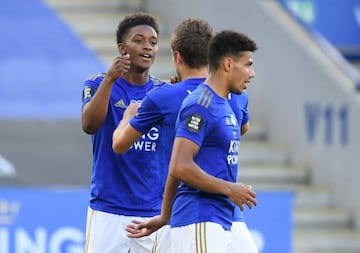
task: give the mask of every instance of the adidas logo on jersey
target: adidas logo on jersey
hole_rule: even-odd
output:
[[[126,107],[125,103],[123,99],[122,99],[118,101],[117,101],[114,106],[117,107],[126,108]]]
[[[235,115],[230,115],[232,116],[226,117],[226,119],[225,124],[228,125],[236,126],[238,124],[236,124],[237,122],[234,116]]]

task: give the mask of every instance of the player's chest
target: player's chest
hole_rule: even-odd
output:
[[[235,114],[227,114],[229,115],[225,115],[219,119],[218,120],[214,126],[213,130],[210,133],[207,138],[207,142],[209,142],[208,144],[219,147],[225,149],[233,145],[232,143],[240,141],[240,129],[237,121],[234,115]]]

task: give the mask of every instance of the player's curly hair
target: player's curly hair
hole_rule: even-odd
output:
[[[237,32],[233,30],[223,30],[215,35],[209,44],[208,56],[209,66],[210,71],[218,69],[222,58],[228,56],[238,58],[236,57],[240,57],[245,51],[255,52],[258,48],[255,42],[246,35],[242,33]]]
[[[178,51],[182,56],[186,65],[191,68],[200,68],[208,65],[207,52],[208,44],[213,35],[213,29],[208,23],[203,20],[199,19],[186,19],[180,23],[174,31],[172,35],[171,47],[173,52]]]
[[[159,25],[157,19],[152,15],[148,13],[142,12],[138,12],[131,15],[125,16],[125,17],[119,24],[117,28],[116,35],[116,40],[117,44],[121,43],[126,35],[130,29],[136,26],[141,25],[147,25],[152,27],[159,36]]]

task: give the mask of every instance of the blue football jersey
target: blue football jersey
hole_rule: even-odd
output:
[[[181,137],[186,138],[197,144],[200,148],[194,160],[206,173],[231,182],[236,182],[237,178],[238,164],[238,156],[240,141],[240,127],[233,111],[227,100],[219,96],[206,84],[201,84],[198,88],[185,98],[178,116],[177,124],[176,137]],[[191,187],[182,182],[179,187],[176,197],[174,201],[172,215],[170,223],[172,227],[177,227],[202,222],[214,222],[223,226],[225,230],[230,230],[232,222],[235,205],[229,198],[223,195],[209,193],[198,190]]]
[[[138,110],[137,115],[130,121],[130,125],[138,131],[142,133],[146,133],[155,125],[160,125],[160,137],[161,135],[158,152],[156,154],[157,158],[152,158],[162,162],[159,167],[163,172],[163,176],[162,185],[165,186],[166,179],[168,172],[168,167],[170,159],[172,147],[175,136],[175,125],[178,113],[180,109],[183,99],[189,94],[201,83],[206,79],[204,78],[190,78],[176,84],[165,84],[155,88],[147,94]]]
[[[163,174],[158,168],[158,161],[153,158],[158,149],[157,145],[160,137],[160,129],[157,125],[151,129],[124,154],[116,154],[112,149],[112,134],[122,118],[125,110],[130,103],[141,103],[147,92],[162,82],[157,79],[150,77],[148,82],[144,85],[139,86],[130,84],[124,78],[119,78],[115,83],[112,89],[108,107],[108,112],[104,121],[96,133],[91,136],[93,147],[93,163],[91,181],[91,188],[90,207],[95,210],[117,214],[131,216],[137,216],[150,217],[159,214],[161,209],[162,193],[162,187],[158,182],[162,180]],[[90,101],[94,95],[104,77],[104,73],[89,78],[84,82],[83,97],[83,105]]]
[[[248,122],[250,118],[250,115],[248,107],[248,98],[247,91],[245,90],[240,94],[234,94],[230,93],[228,97],[228,101],[234,112],[240,126],[240,127]],[[238,206],[236,206],[234,212],[233,221],[235,221],[244,222],[245,221],[243,213]],[[239,163],[239,167],[241,170],[241,166]],[[241,157],[241,153],[240,151],[240,155]]]
[[[241,126],[247,123],[250,119],[250,115],[248,107],[248,95],[246,90],[245,90],[240,94],[235,94],[231,93],[228,95],[228,99],[229,103],[233,110],[238,121],[240,126]]]

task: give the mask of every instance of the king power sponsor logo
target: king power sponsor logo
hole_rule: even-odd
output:
[[[137,151],[154,152],[156,152],[157,144],[157,142],[160,136],[160,131],[158,127],[152,127],[149,131],[149,132],[143,135],[142,136],[139,140],[134,143],[134,144],[130,147]]]
[[[230,143],[228,152],[227,161],[229,165],[234,165],[238,164],[239,158],[239,153],[240,141],[238,140],[231,140]]]

